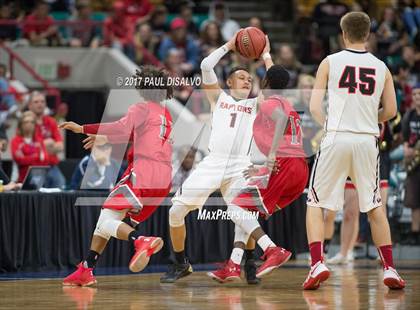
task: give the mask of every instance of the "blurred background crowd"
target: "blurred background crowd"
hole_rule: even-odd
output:
[[[322,130],[310,117],[308,105],[317,66],[324,57],[343,48],[339,23],[341,16],[350,11],[364,11],[371,17],[372,27],[367,49],[387,64],[394,78],[399,113],[395,119],[381,126],[381,163],[388,166],[390,216],[401,217],[404,205],[402,194],[407,173],[406,162],[413,159],[419,136],[420,100],[413,89],[420,81],[420,9],[418,1],[390,1],[338,1],[334,0],[320,1],[305,0],[293,1],[247,1],[107,0],[59,0],[35,1],[0,1],[0,39],[3,45],[13,49],[20,46],[86,48],[95,49],[105,47],[121,50],[136,65],[150,64],[166,68],[173,77],[193,77],[200,74],[199,67],[202,59],[232,37],[238,29],[249,26],[258,27],[270,36],[273,60],[287,69],[290,75],[289,89],[295,89],[290,98],[302,115],[305,149],[310,156],[318,146]],[[49,109],[43,92],[22,93],[22,84],[10,74],[8,64],[0,64],[0,150],[10,149],[15,169],[14,176],[6,175],[2,170],[3,190],[16,189],[24,179],[28,166],[43,165],[50,167],[46,186],[76,189],[80,187],[90,157],[97,164],[91,180],[84,180],[86,188],[110,188],[114,184],[109,176],[120,170],[111,157],[111,146],[95,149],[78,163],[68,178],[58,167],[65,144],[56,124],[65,119],[71,105],[61,104]],[[254,77],[253,94],[258,93],[260,81],[265,72],[263,62],[247,59],[231,52],[224,57],[215,70],[222,84],[231,67],[239,65],[246,66]],[[184,148],[177,152],[182,168],[174,180],[175,187],[183,182],[200,156],[200,151]],[[411,207],[411,232],[420,233],[420,204]],[[176,89],[175,96],[184,105],[191,97],[193,86],[181,86]],[[209,113],[205,105],[187,105],[197,115]],[[18,125],[14,136],[6,134],[6,130],[14,121]],[[413,191],[420,190],[419,186],[407,189]],[[261,11],[253,11],[256,5]],[[414,173],[419,174],[418,166]],[[419,243],[418,236],[414,243]]]

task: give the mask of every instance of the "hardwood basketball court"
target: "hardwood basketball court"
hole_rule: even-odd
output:
[[[420,295],[417,290],[420,286],[420,261],[403,261],[398,263],[400,274],[408,283],[404,291],[391,291],[382,284],[382,270],[374,261],[359,261],[352,266],[332,267],[332,276],[322,288],[316,291],[302,291],[301,285],[307,274],[308,270],[303,261],[290,263],[274,272],[259,285],[251,286],[242,282],[219,284],[206,276],[205,272],[196,272],[190,276],[174,284],[159,284],[159,278],[162,273],[146,273],[123,275],[97,276],[98,284],[95,288],[61,287],[61,278],[51,279],[29,279],[19,280],[11,279],[0,282],[0,309],[167,309],[314,309],[420,309]]]

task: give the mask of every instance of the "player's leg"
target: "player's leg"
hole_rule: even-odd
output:
[[[346,185],[346,189],[344,195],[344,207],[343,220],[341,225],[340,238],[340,249],[339,253],[327,261],[330,264],[342,264],[347,262],[353,259],[352,253],[354,245],[356,241],[358,235],[359,225],[359,207],[357,193],[356,189],[354,187],[350,188]]]
[[[168,267],[168,271],[159,279],[163,283],[172,283],[181,278],[187,276],[193,272],[192,267],[187,258],[185,252],[185,245],[186,233],[185,218],[189,212],[202,207],[210,194],[220,187],[223,170],[219,169],[222,163],[207,156],[192,173],[177,192],[172,200],[173,204],[169,211],[169,217],[170,235],[172,246],[174,253],[175,262]]]
[[[253,238],[249,238],[247,243],[245,247],[245,259],[244,270],[246,279],[248,284],[258,284],[260,281],[260,279],[256,277],[257,265],[256,267],[255,257],[254,250],[255,252],[256,243],[254,239]]]
[[[324,244],[323,248],[324,256],[327,257],[329,250],[329,246],[332,239],[334,235],[335,226],[334,225],[336,214],[336,212],[334,211],[329,210],[325,210],[325,214],[324,216],[325,220],[324,237]]]
[[[330,273],[324,263],[323,254],[324,226],[323,209],[337,211],[342,208],[344,201],[344,192],[345,182],[348,176],[349,166],[348,164],[351,153],[349,149],[349,144],[346,138],[338,134],[331,133],[326,135],[322,143],[313,167],[310,179],[307,207],[306,220],[307,237],[311,259],[311,268],[307,277],[303,284],[303,289],[317,289],[322,282],[328,279]]]
[[[95,284],[96,280],[93,274],[93,271],[96,266],[97,261],[104,250],[109,240],[112,235],[107,233],[100,229],[103,223],[109,219],[120,220],[124,218],[125,213],[114,212],[108,209],[102,209],[99,217],[97,223],[92,239],[90,249],[87,256],[85,260],[80,263],[77,267],[77,270],[68,276],[63,280],[63,285],[74,285],[87,286]]]
[[[378,142],[374,136],[359,137],[360,141],[354,148],[353,153],[353,168],[350,175],[356,186],[358,192],[360,211],[368,214],[371,229],[372,237],[382,261],[384,272],[384,284],[393,289],[399,289],[404,288],[405,283],[398,274],[394,267],[392,251],[392,245],[390,229],[386,213],[381,207],[382,203],[380,195]]]
[[[192,267],[185,253],[185,243],[186,235],[185,218],[190,211],[196,209],[197,207],[187,205],[178,200],[172,199],[173,204],[169,211],[170,239],[172,244],[172,248],[174,255],[174,262],[168,266],[168,270],[160,279],[160,283],[173,283],[179,279],[187,276],[193,272]]]
[[[256,276],[257,278],[261,278],[268,274],[275,269],[279,267],[289,260],[292,253],[276,245],[264,231],[263,231],[253,213],[238,206],[232,203],[228,208],[228,212],[235,215],[231,218],[233,222],[254,239],[264,252],[263,259],[265,259],[264,263],[257,269]]]
[[[356,189],[347,189],[345,192],[345,202],[343,222],[341,230],[341,249],[340,251],[343,256],[347,258],[347,261],[351,260],[353,248],[357,239],[359,228],[359,203]]]

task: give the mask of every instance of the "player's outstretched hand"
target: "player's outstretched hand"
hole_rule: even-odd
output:
[[[101,135],[96,135],[88,134],[88,136],[87,138],[83,140],[84,148],[85,149],[91,149],[94,145],[99,146],[109,143],[108,142],[107,136]]]
[[[83,127],[80,125],[74,122],[70,121],[71,122],[65,122],[59,125],[58,127],[61,129],[69,130],[75,133],[83,133]]]

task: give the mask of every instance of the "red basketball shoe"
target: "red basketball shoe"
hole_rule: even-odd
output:
[[[157,253],[162,249],[163,245],[163,240],[158,237],[147,237],[141,236],[134,241],[135,250],[135,254],[133,256],[130,261],[129,266],[130,271],[135,272],[140,272],[146,267],[149,262],[151,255]]]
[[[384,278],[383,283],[391,289],[403,289],[405,286],[405,281],[402,279],[394,268],[387,266],[384,269]]]
[[[256,277],[261,278],[270,273],[276,268],[278,268],[289,260],[292,254],[292,253],[280,247],[268,247],[262,257],[265,261],[257,270]]]
[[[215,271],[209,272],[207,274],[208,276],[221,283],[223,283],[236,280],[240,280],[241,269],[240,265],[236,264],[230,259],[223,267]]]
[[[330,271],[329,270],[325,265],[322,260],[321,260],[311,267],[310,271],[303,285],[304,290],[315,290],[319,288],[320,284],[328,279],[330,275]]]
[[[93,285],[97,283],[96,279],[93,274],[93,268],[89,268],[85,267],[83,262],[82,262],[77,266],[77,270],[68,276],[64,279],[62,284],[65,286],[89,286]]]

